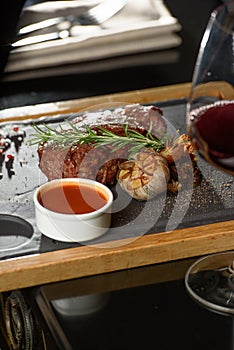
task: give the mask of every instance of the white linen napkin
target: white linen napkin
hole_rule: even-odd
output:
[[[154,50],[162,50],[175,47],[181,43],[181,39],[177,33],[181,28],[181,26],[176,18],[172,16],[162,0],[129,0],[124,9],[103,24],[99,30],[91,35],[70,37],[27,46],[15,49],[11,52],[5,72],[8,73],[59,66],[59,65],[85,63],[97,60],[137,53],[141,53]],[[82,0],[77,1],[82,3]]]

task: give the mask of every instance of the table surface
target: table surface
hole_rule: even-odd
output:
[[[0,290],[9,290],[81,277],[94,275],[136,267],[193,257],[215,252],[234,249],[234,220],[229,220],[224,222],[220,222],[179,229],[170,233],[160,232],[145,235],[134,241],[129,243],[128,239],[123,239],[120,246],[113,247],[112,242],[102,243],[101,248],[97,245],[76,247],[72,248],[4,260],[0,261]],[[108,95],[60,102],[13,108],[1,111],[0,118],[7,120],[20,120],[30,118],[36,118],[47,115],[51,117],[72,112],[78,112],[91,106],[108,102],[109,105],[119,103],[148,103],[152,101],[167,101],[171,99],[183,99],[187,97],[190,89],[190,84],[175,85]]]
[[[65,334],[74,350],[78,343],[81,350],[99,348],[112,350],[122,348],[124,343],[125,348],[136,349],[142,348],[147,349],[157,348],[167,350],[176,349],[205,350],[209,349],[218,350],[228,350],[233,348],[233,318],[217,314],[203,308],[192,300],[185,288],[184,281],[184,276],[188,267],[192,263],[190,258],[189,260],[155,265],[80,279],[52,284],[35,288],[24,296],[29,303],[29,297],[33,307],[35,303],[39,304],[40,309],[47,321],[55,316],[60,323],[59,335]],[[49,301],[60,299],[69,303],[69,299],[63,298],[78,298],[73,300],[79,300],[79,296],[89,298],[90,294],[98,295],[104,305],[98,312],[89,315],[70,317],[54,311],[53,307],[45,312]],[[93,337],[89,336],[91,329]],[[42,299],[46,301],[43,305]]]

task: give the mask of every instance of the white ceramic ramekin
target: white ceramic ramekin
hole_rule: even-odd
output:
[[[64,178],[50,181],[40,186],[34,193],[34,199],[36,223],[38,228],[42,234],[52,239],[64,242],[85,242],[99,237],[107,231],[111,223],[111,208],[113,201],[113,195],[109,188],[98,182],[92,180],[80,178]],[[101,208],[89,213],[81,214],[65,214],[56,212],[48,209],[41,205],[38,199],[40,191],[45,191],[50,189],[54,186],[62,185],[62,183],[69,183],[67,182],[77,184],[84,184],[100,191],[106,196],[107,200],[106,204]]]

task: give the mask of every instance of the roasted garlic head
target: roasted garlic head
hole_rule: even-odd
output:
[[[120,164],[120,169],[117,176],[117,179],[122,189],[126,191],[129,195],[138,200],[146,200],[150,199],[163,192],[167,191],[167,184],[169,180],[170,176],[170,172],[167,163],[166,159],[158,153],[151,149],[143,149],[135,155],[133,160],[129,160],[124,162]]]

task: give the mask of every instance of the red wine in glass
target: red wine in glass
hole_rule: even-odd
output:
[[[228,101],[224,100],[212,103],[193,110],[191,111],[189,116],[190,120],[190,125],[189,134],[195,147],[199,152],[208,162],[221,168],[227,172],[234,174],[234,101]]]

